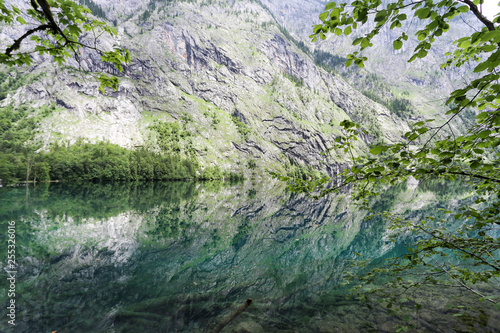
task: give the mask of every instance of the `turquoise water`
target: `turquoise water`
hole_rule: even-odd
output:
[[[402,321],[381,306],[369,308],[355,300],[346,298],[346,289],[341,286],[343,274],[360,252],[366,258],[381,259],[404,253],[407,246],[403,238],[400,243],[390,243],[384,222],[380,220],[364,220],[365,214],[350,206],[346,193],[313,201],[303,196],[287,192],[283,184],[271,181],[235,184],[182,182],[160,183],[67,184],[41,184],[36,187],[0,188],[0,239],[7,244],[9,222],[15,221],[17,270],[15,327],[8,323],[7,311],[0,318],[1,332],[210,332],[250,297],[253,301],[251,306],[228,325],[222,332],[392,332]],[[421,331],[494,331],[499,319],[486,312],[480,312],[482,317],[466,322],[444,315],[449,311],[450,294],[442,295],[432,289],[432,301],[417,319]],[[410,189],[404,187],[389,193],[377,203],[380,209],[390,207],[418,214],[434,209],[458,195],[453,187]],[[0,301],[4,310],[9,303],[8,284],[2,283],[0,293]],[[7,270],[7,249],[0,251],[2,274]]]

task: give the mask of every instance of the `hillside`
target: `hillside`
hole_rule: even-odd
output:
[[[436,40],[427,57],[408,63],[418,42],[415,32],[421,29],[428,23],[420,20],[409,20],[399,29],[390,30],[387,25],[382,29],[380,34],[373,39],[373,47],[366,49],[363,54],[368,57],[363,70],[352,65],[347,71],[344,66],[346,56],[356,49],[351,45],[354,39],[365,34],[375,26],[369,19],[367,25],[360,27],[349,36],[329,34],[325,40],[312,43],[309,37],[313,30],[312,26],[320,22],[318,17],[324,10],[327,1],[289,0],[285,5],[279,0],[263,0],[262,2],[274,16],[279,24],[287,29],[297,40],[301,40],[311,51],[316,61],[330,66],[356,88],[376,101],[385,102],[390,105],[390,101],[396,99],[404,99],[411,102],[411,112],[406,113],[403,117],[415,119],[420,115],[427,117],[433,117],[447,108],[444,103],[451,92],[459,88],[472,77],[472,68],[467,64],[461,67],[441,70],[440,65],[446,60],[445,53],[454,50],[453,41],[470,34],[479,29],[473,14],[453,20],[450,30]],[[403,30],[411,37],[402,49],[395,51],[391,44]],[[460,127],[460,122],[454,124]]]
[[[183,155],[195,155],[203,167],[217,165],[223,169],[248,174],[261,172],[266,168],[282,171],[289,164],[308,165],[331,174],[336,174],[344,161],[341,155],[322,156],[320,152],[331,146],[335,137],[341,134],[337,124],[344,119],[353,119],[362,123],[369,134],[364,137],[365,142],[376,140],[396,141],[407,127],[406,122],[382,105],[374,102],[348,84],[341,76],[315,65],[313,57],[277,23],[272,12],[258,1],[152,1],[147,4],[136,1],[94,1],[93,6],[100,5],[104,16],[117,25],[119,40],[101,39],[100,43],[105,47],[118,43],[131,51],[132,63],[126,67],[118,91],[99,92],[95,79],[73,69],[74,63],[57,68],[47,59],[38,58],[34,68],[2,69],[12,77],[10,81],[25,80],[7,91],[1,105],[18,108],[23,105],[41,106],[55,104],[57,110],[41,120],[37,139],[47,151],[51,142],[75,143],[78,138],[91,142],[103,140],[129,148],[145,147],[158,151],[162,143],[173,146]],[[164,139],[151,126],[157,121],[177,124],[183,135]],[[91,54],[83,54],[83,68],[94,72],[110,70]],[[0,36],[2,44],[19,35],[20,29],[4,27]]]

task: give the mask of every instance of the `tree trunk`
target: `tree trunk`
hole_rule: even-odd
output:
[[[26,185],[28,184],[29,178],[30,161],[29,157],[28,156],[27,162],[27,166],[26,179]]]

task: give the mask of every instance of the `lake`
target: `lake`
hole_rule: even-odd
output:
[[[384,305],[370,307],[348,296],[347,287],[342,286],[342,277],[358,254],[382,264],[385,258],[404,254],[408,245],[404,237],[393,243],[384,221],[379,219],[365,220],[366,214],[350,204],[347,193],[327,197],[314,201],[304,196],[288,192],[284,184],[271,180],[238,183],[206,182],[121,183],[89,184],[63,183],[39,184],[35,187],[0,188],[0,226],[2,278],[0,301],[4,310],[15,300],[15,327],[9,324],[8,309],[2,311],[1,332],[210,332],[249,298],[253,301],[249,308],[226,326],[224,332],[392,332],[405,323],[401,316],[390,313]],[[500,321],[498,313],[486,310],[472,300],[465,301],[464,306],[477,307],[474,318],[466,320],[453,316],[454,297],[460,294],[441,293],[434,289],[423,291],[418,297],[429,299],[416,318],[420,330],[438,332],[498,332]],[[417,216],[468,199],[459,185],[441,183],[431,186],[415,188],[405,184],[389,191],[376,202],[376,210],[391,208]],[[9,297],[7,248],[10,224],[15,225],[15,254],[16,264],[15,297]]]

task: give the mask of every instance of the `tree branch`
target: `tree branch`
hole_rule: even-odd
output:
[[[472,178],[476,178],[484,180],[487,180],[496,183],[500,183],[500,180],[498,179],[492,178],[477,174],[471,174],[463,172],[453,172],[445,171],[445,173],[457,175],[470,177]]]
[[[486,298],[486,296],[482,294],[468,286],[461,280],[457,277],[455,276],[444,267],[444,265],[440,265],[436,260],[435,263],[438,267],[439,267],[451,278],[456,281],[464,288],[486,300],[494,304],[498,303],[497,302],[491,299]]]
[[[489,31],[494,31],[495,27],[493,23],[486,18],[479,10],[477,6],[470,0],[457,0],[460,2],[467,4],[476,17],[487,27]]]
[[[456,249],[466,254],[472,258],[474,258],[485,265],[490,267],[494,269],[496,271],[500,271],[500,266],[497,266],[489,262],[482,257],[456,244],[454,244],[443,237],[441,237],[433,232],[426,229],[419,225],[413,225],[418,229],[419,229],[425,233],[440,240],[445,244],[449,245],[452,249]]]
[[[16,40],[14,42],[10,47],[6,49],[5,54],[10,57],[12,52],[18,49],[19,49],[21,42],[27,37],[36,32],[45,30],[53,28],[52,25],[46,24],[37,27],[33,29],[28,30],[26,33]]]

